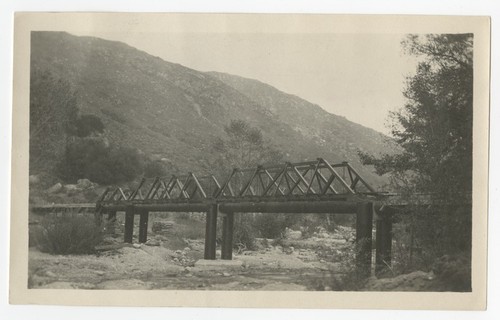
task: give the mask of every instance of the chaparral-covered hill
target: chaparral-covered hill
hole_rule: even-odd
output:
[[[151,157],[165,159],[180,170],[206,173],[210,172],[211,147],[216,138],[224,136],[224,127],[232,120],[241,119],[262,130],[264,137],[285,154],[288,161],[304,161],[322,157],[333,162],[349,161],[370,182],[376,186],[384,183],[384,179],[374,174],[372,168],[361,166],[357,154],[358,150],[375,154],[393,152],[385,135],[336,115],[327,112],[320,107],[296,96],[282,92],[271,86],[258,81],[237,76],[213,72],[200,72],[181,65],[165,61],[123,43],[91,37],[80,37],[61,32],[33,32],[31,36],[31,70],[48,70],[57,77],[69,83],[76,91],[79,111],[83,114],[91,114],[99,117],[105,125],[106,133],[111,144],[128,146],[139,149]]]

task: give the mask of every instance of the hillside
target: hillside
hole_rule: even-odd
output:
[[[33,32],[31,42],[31,70],[48,70],[58,77],[67,81],[76,89],[79,109],[84,114],[92,114],[101,118],[106,128],[106,133],[111,143],[134,147],[153,157],[166,159],[182,171],[210,172],[208,162],[212,156],[210,147],[215,139],[224,135],[223,127],[234,119],[242,119],[261,129],[265,137],[286,154],[287,160],[299,161],[323,157],[332,161],[349,161],[376,186],[384,181],[373,173],[370,168],[362,167],[357,156],[357,149],[373,153],[390,152],[382,134],[332,114],[298,97],[284,93],[268,85],[257,81],[220,73],[204,73],[160,59],[122,43],[90,37],[78,37],[62,32]]]

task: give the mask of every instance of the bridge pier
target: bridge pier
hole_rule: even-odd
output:
[[[392,254],[391,256],[392,246],[392,210],[388,208],[384,208],[386,209],[377,213],[376,226],[376,260],[375,273],[376,275],[381,274],[385,270],[391,266],[391,262]]]
[[[233,240],[234,218],[234,214],[233,212],[227,213],[223,216],[222,239],[221,258],[224,260],[232,260]]]
[[[116,217],[116,211],[114,210],[107,210],[107,232],[113,234],[115,233]]]
[[[145,243],[147,240],[147,234],[149,215],[149,211],[145,210],[141,210],[140,212],[139,229],[139,243]]]
[[[134,220],[135,210],[134,206],[127,206],[125,212],[125,223],[124,238],[124,242],[127,243],[132,243],[133,238]]]
[[[216,260],[216,244],[217,222],[217,217],[219,209],[219,204],[212,204],[207,212],[206,219],[205,245],[204,256],[204,260]]]
[[[373,217],[373,203],[369,202],[361,202],[357,204],[356,221],[356,243],[357,247],[356,256],[356,268],[358,273],[362,276],[368,277],[371,273],[372,255],[372,239]]]

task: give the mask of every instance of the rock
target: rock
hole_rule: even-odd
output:
[[[294,240],[298,240],[302,238],[302,233],[301,231],[297,231],[293,230],[287,228],[285,231],[285,238],[288,239]]]
[[[94,184],[88,179],[79,179],[78,178],[77,183],[78,188],[82,189],[86,189],[93,188],[94,186]]]
[[[102,276],[106,273],[104,271],[98,270],[94,272],[96,273],[96,274],[100,276]]]
[[[40,179],[38,175],[30,175],[29,178],[29,184],[31,185],[38,184],[40,181]]]
[[[231,274],[227,272],[225,272],[222,274],[224,277],[228,277],[232,275]]]
[[[57,183],[55,184],[51,187],[48,190],[47,188],[47,192],[52,194],[60,192],[62,189],[63,188],[61,183]]]
[[[135,243],[134,242],[133,247],[137,249],[140,248],[141,248],[142,245],[140,244]]]
[[[51,277],[57,277],[57,276],[54,272],[50,271],[46,271],[45,274],[46,276]]]
[[[150,246],[160,246],[160,241],[159,241],[155,239],[150,239],[146,241],[145,245]]]
[[[190,267],[185,267],[185,269],[184,270],[188,272],[189,272],[193,269]]]
[[[79,191],[80,191],[80,189],[77,185],[73,184],[66,184],[68,185],[64,185],[64,189],[66,193],[71,194],[75,193]]]
[[[181,250],[177,250],[176,249],[175,254],[180,255],[183,253]]]
[[[154,221],[152,225],[152,231],[155,233],[168,233],[171,228],[175,225],[175,222],[171,221]]]

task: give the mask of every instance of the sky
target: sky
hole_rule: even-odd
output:
[[[320,106],[331,113],[343,116],[350,120],[384,133],[389,134],[388,113],[402,107],[405,101],[402,92],[405,86],[405,79],[415,71],[416,59],[405,54],[401,47],[401,41],[405,36],[401,34],[346,34],[324,33],[314,34],[274,33],[210,33],[192,32],[188,33],[170,32],[157,33],[145,32],[87,32],[82,33],[70,32],[77,35],[87,35],[123,42],[167,61],[176,63],[201,71],[218,71],[255,79],[271,85],[284,92],[296,95]]]

